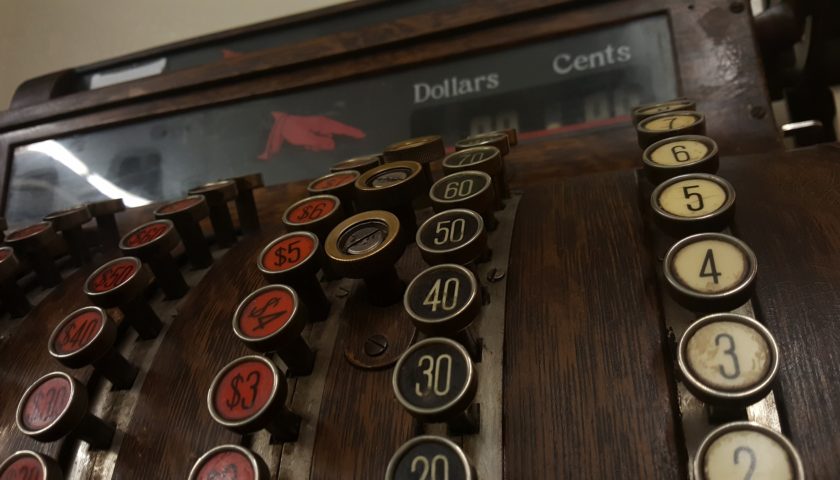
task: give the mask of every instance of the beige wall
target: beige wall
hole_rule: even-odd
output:
[[[168,43],[340,3],[347,0],[0,0],[0,111],[7,108],[14,90],[24,80],[62,69],[77,66]]]

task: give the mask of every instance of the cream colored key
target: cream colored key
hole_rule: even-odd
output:
[[[685,331],[679,343],[678,354],[678,364],[684,384],[696,396],[707,403],[718,405],[747,406],[765,397],[769,392],[778,370],[779,360],[778,346],[768,329],[750,317],[731,313],[719,313],[700,318]]]
[[[637,135],[640,147],[644,149],[656,142],[667,138],[682,135],[705,135],[705,118],[703,114],[693,111],[675,111],[651,116],[640,120],[637,126]]]
[[[648,145],[642,153],[642,162],[647,176],[653,183],[658,184],[677,176],[696,173],[713,174],[717,172],[719,164],[719,153],[717,144],[714,140],[703,135],[673,135],[668,132],[646,132],[639,129],[640,142],[653,136],[664,137]],[[681,112],[694,115],[693,112]]]
[[[744,279],[749,267],[749,262],[745,254],[735,245],[725,241],[714,239],[705,239],[687,245],[676,253],[673,264],[674,272],[679,281],[692,290],[703,293],[717,293],[731,290],[738,286]]]
[[[726,204],[728,197],[728,192],[722,184],[713,180],[702,178],[690,178],[685,180],[678,181],[667,186],[660,193],[658,203],[664,211],[672,215],[685,218],[696,218],[712,214],[718,211]]]
[[[692,139],[680,139],[676,138],[657,147],[650,152],[649,157],[655,164],[673,166],[688,165],[704,159],[707,157],[711,150],[710,146],[701,141]]]
[[[690,101],[676,101],[671,103],[665,103],[638,109],[637,113],[641,115],[651,115],[685,109],[694,104]]]
[[[651,116],[674,111],[693,111],[697,109],[694,101],[684,98],[680,98],[667,101],[647,104],[637,106],[630,111],[633,119],[633,124],[636,125],[642,120]]]
[[[804,476],[802,465],[798,453],[789,441],[777,433],[764,427],[746,422],[737,422],[725,425],[712,432],[702,444],[695,465],[695,475],[697,480],[728,480],[732,479],[773,480],[802,480]]]
[[[697,122],[697,117],[692,115],[680,114],[676,114],[656,118],[642,124],[643,128],[649,131],[656,132],[662,132],[675,130],[689,127]]]
[[[771,357],[769,346],[760,333],[740,323],[723,321],[710,324],[697,331],[688,342],[687,353],[688,364],[692,371],[705,383],[716,388],[727,390],[737,390],[749,388],[765,378],[770,367]]]
[[[757,270],[755,256],[745,243],[729,235],[714,233],[702,233],[690,236],[676,243],[667,253],[664,262],[666,279],[671,287],[676,291],[678,301],[689,308],[703,311],[730,310],[744,303],[751,294],[751,286]],[[681,300],[688,300],[687,304]]]

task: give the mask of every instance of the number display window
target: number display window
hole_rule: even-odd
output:
[[[492,52],[485,52],[290,92],[215,105],[166,116],[16,146],[10,168],[7,219],[12,226],[34,222],[50,212],[78,204],[110,198],[123,198],[128,208],[185,196],[188,186],[260,171],[266,184],[277,184],[317,177],[338,161],[369,154],[398,139],[440,134],[448,146],[466,136],[516,127],[523,142],[626,123],[634,104],[674,98],[677,88],[672,40],[667,15],[656,15]]]

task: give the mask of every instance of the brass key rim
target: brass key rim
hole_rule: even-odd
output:
[[[383,151],[383,159],[386,164],[391,164],[403,161],[414,161],[423,164],[432,162],[445,155],[445,149],[442,137],[438,135],[427,135],[408,139],[394,143],[386,147]]]
[[[766,327],[754,319],[744,315],[732,313],[719,313],[705,316],[692,323],[684,332],[679,342],[677,353],[678,366],[686,384],[690,391],[703,401],[707,401],[747,405],[755,402],[766,396],[770,390],[778,372],[780,362],[778,345],[771,333]],[[762,379],[748,388],[736,390],[725,390],[708,385],[695,373],[689,364],[687,351],[689,342],[700,329],[708,325],[724,321],[742,324],[758,332],[767,344],[771,358],[767,373]]]
[[[719,426],[707,435],[701,443],[694,460],[694,478],[697,480],[707,480],[704,470],[705,458],[710,448],[716,440],[728,433],[738,431],[751,431],[760,433],[776,442],[787,454],[793,470],[794,476],[793,480],[805,480],[804,467],[801,458],[795,446],[783,435],[769,428],[754,422],[748,421],[736,421]]]
[[[651,195],[650,203],[652,208],[655,213],[666,220],[676,222],[687,225],[701,223],[716,218],[727,215],[734,206],[736,198],[736,193],[734,187],[725,179],[716,175],[699,173],[691,173],[671,178],[663,182],[656,187]],[[707,214],[696,217],[684,217],[670,213],[661,206],[659,199],[663,191],[667,188],[677,183],[684,181],[693,180],[705,180],[717,184],[723,188],[727,198],[720,208]]]
[[[360,175],[356,180],[355,187],[363,193],[370,192],[381,192],[396,189],[419,178],[422,168],[420,163],[413,161],[395,161],[380,165],[369,170]],[[405,178],[384,186],[376,186],[367,184],[374,177],[390,170],[398,170],[400,169],[409,169],[409,175]]]
[[[334,173],[350,170],[358,171],[355,169],[371,166],[369,165],[377,166],[382,164],[382,160],[381,155],[375,154],[354,157],[341,161],[331,166],[330,171]]]
[[[329,234],[325,242],[325,252],[330,259],[336,262],[348,264],[356,264],[367,261],[380,252],[394,245],[399,235],[400,226],[399,221],[395,215],[389,212],[381,210],[373,210],[354,215],[339,223]],[[365,222],[377,222],[383,222],[387,227],[387,233],[382,242],[370,251],[357,255],[346,254],[341,249],[339,242],[347,231],[358,224]]]

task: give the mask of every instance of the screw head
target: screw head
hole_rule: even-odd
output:
[[[365,354],[371,357],[375,357],[379,356],[383,354],[387,351],[388,345],[388,341],[386,337],[380,334],[376,334],[369,337],[365,342],[364,346],[364,350]]]
[[[500,281],[505,277],[505,272],[495,267],[487,272],[487,280],[492,283]]]

